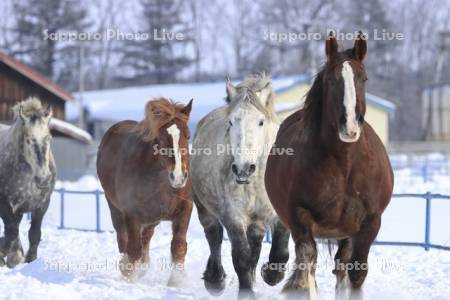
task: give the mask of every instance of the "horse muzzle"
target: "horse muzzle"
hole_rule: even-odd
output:
[[[361,128],[357,127],[351,130],[346,130],[344,129],[339,131],[339,138],[342,142],[349,143],[353,143],[357,141],[358,141],[361,132]]]
[[[244,164],[243,168],[239,168],[237,165],[233,163],[231,167],[233,173],[236,178],[236,183],[239,184],[249,184],[250,182],[249,177],[254,173],[256,169],[256,165],[254,164],[247,164],[249,163]]]
[[[174,172],[170,172],[169,175],[169,181],[172,187],[176,189],[179,189],[185,187],[188,177],[188,172],[186,171],[180,176],[181,175],[176,176],[175,177]]]

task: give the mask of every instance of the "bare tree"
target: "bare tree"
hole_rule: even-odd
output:
[[[95,45],[91,47],[92,51],[92,56],[94,60],[94,64],[89,73],[95,73],[96,77],[94,79],[95,85],[92,87],[98,89],[103,89],[112,85],[112,81],[115,75],[113,65],[118,63],[118,55],[120,43],[115,39],[111,39],[107,38],[107,34],[108,30],[118,30],[124,19],[125,14],[124,12],[129,9],[128,2],[117,1],[113,0],[94,1],[93,3],[92,18],[96,20],[96,24],[94,25],[95,31],[102,33],[103,37],[101,40],[95,42]]]

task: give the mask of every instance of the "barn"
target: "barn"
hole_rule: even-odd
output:
[[[0,52],[0,122],[4,124],[11,124],[13,121],[12,107],[17,103],[31,96],[39,98],[43,103],[52,106],[53,118],[50,122],[50,126],[53,137],[52,148],[57,166],[59,179],[73,179],[82,175],[85,170],[87,150],[92,140],[91,136],[85,131],[65,121],[65,105],[69,102],[74,102],[74,96],[70,93],[27,66],[4,53]]]

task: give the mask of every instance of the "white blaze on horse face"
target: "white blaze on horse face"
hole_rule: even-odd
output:
[[[359,139],[360,133],[360,127],[356,117],[356,92],[354,80],[354,73],[352,68],[349,62],[345,61],[342,68],[342,75],[344,82],[344,103],[346,118],[346,122],[344,130],[339,129],[339,137],[341,141],[349,143],[355,142]]]
[[[265,115],[257,109],[251,105],[240,105],[230,114],[229,118],[231,125],[229,130],[230,134],[230,141],[234,163],[240,171],[253,164],[257,167],[257,160],[263,152],[267,127],[265,125]]]
[[[167,131],[172,138],[173,146],[173,151],[175,162],[174,168],[172,172],[173,178],[169,175],[169,179],[171,184],[174,188],[180,188],[184,187],[186,183],[186,179],[183,172],[182,167],[181,154],[179,145],[180,135],[180,131],[176,124],[174,124],[167,128]]]

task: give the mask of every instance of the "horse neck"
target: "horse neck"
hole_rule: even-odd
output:
[[[320,119],[320,122],[315,127],[309,126],[306,130],[306,134],[302,135],[306,139],[305,143],[309,144],[324,156],[332,156],[341,161],[347,161],[354,151],[354,149],[359,142],[351,143],[344,143],[339,140],[338,133],[338,129],[335,123],[328,121],[324,114],[325,108],[322,106],[325,105],[324,99],[316,99],[322,103],[321,116],[314,116]],[[364,138],[362,134],[360,139]]]
[[[143,159],[142,162],[150,166],[163,167],[161,160],[162,158],[160,154],[156,153],[155,152],[155,146],[159,146],[155,139],[150,141],[142,141],[136,146],[138,147]]]

